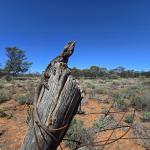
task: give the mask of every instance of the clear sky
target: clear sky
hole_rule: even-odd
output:
[[[74,39],[77,43],[74,55],[70,58],[69,65],[71,67],[86,68],[92,65],[97,65],[111,69],[119,66],[123,66],[130,69],[141,70],[150,70],[150,0],[0,0],[0,63],[4,65],[5,61],[6,61],[5,48],[11,46],[15,46],[26,51],[28,60],[34,62],[30,71],[37,71],[41,72],[47,65],[51,59],[57,56],[67,42]]]

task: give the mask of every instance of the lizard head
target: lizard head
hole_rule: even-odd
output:
[[[66,44],[62,53],[62,56],[67,56],[67,57],[71,56],[74,51],[74,49],[76,42],[75,41],[72,41],[68,42],[67,46]]]
[[[75,41],[71,41],[67,43],[69,44],[65,45],[71,48],[74,48],[76,43]]]

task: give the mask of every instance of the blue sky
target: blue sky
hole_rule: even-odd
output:
[[[57,56],[67,42],[74,39],[77,43],[74,55],[70,58],[69,65],[71,67],[86,68],[92,65],[97,65],[111,69],[119,66],[123,66],[130,69],[141,70],[150,70],[150,0],[12,0],[0,0],[0,62],[3,66],[6,61],[5,48],[11,46],[15,46],[26,51],[28,60],[33,62],[32,68],[30,70],[33,72],[44,70],[51,59]]]

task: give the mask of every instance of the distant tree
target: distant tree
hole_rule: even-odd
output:
[[[0,72],[4,71],[3,70],[3,67],[1,63],[0,64]]]
[[[108,72],[107,73],[107,69],[102,67],[96,66],[91,66],[89,70],[95,77],[106,77]]]
[[[95,73],[99,72],[100,68],[97,66],[91,66],[90,69],[90,71]]]
[[[93,76],[94,77],[98,77],[100,72],[100,68],[97,66],[91,66],[89,70],[89,71]]]
[[[80,70],[75,67],[74,66],[71,70],[72,75],[77,78],[81,76],[80,71]]]
[[[6,61],[5,69],[8,73],[14,75],[12,76],[18,75],[18,74],[27,72],[30,67],[33,64],[30,62],[26,61],[27,57],[26,59],[25,51],[22,50],[15,47],[10,47],[6,48],[6,54],[8,58],[7,63]]]
[[[118,73],[121,73],[125,71],[125,68],[121,66],[120,66],[116,68],[111,71]]]
[[[141,74],[139,75],[144,76],[150,78],[150,71],[146,71],[148,72],[141,72]]]
[[[96,76],[97,75],[89,70],[91,69],[83,69],[81,72],[81,76],[88,78],[95,78]]]
[[[74,67],[73,69],[72,67],[72,74],[73,76],[78,78],[82,77],[89,78],[104,78],[102,79],[107,78],[116,79],[121,77],[122,78],[136,78],[140,76],[150,77],[150,71],[144,72],[139,72],[139,71],[124,69],[126,68],[122,67],[121,66],[111,70],[107,70],[107,68],[105,68],[97,66],[92,66],[88,69],[79,69]]]

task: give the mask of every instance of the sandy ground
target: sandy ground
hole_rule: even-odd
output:
[[[12,114],[12,117],[9,119],[5,118],[0,118],[0,132],[2,133],[0,136],[0,150],[19,150],[20,147],[24,137],[27,126],[26,122],[27,112],[27,108],[22,105],[18,105],[14,100],[10,100],[10,101],[3,103],[0,105],[0,109],[8,109],[8,111],[5,111],[9,114]],[[104,150],[146,150],[139,144],[137,144],[137,140],[129,139],[131,140],[119,140],[119,141],[109,145],[104,148]],[[82,109],[83,109],[85,113],[96,113],[101,112],[104,107],[109,109],[110,105],[108,104],[102,104],[95,100],[90,99],[87,102],[83,104]],[[98,133],[94,136],[95,141],[93,142],[97,142],[103,140],[107,140],[110,136],[112,134],[112,137],[110,138],[116,138],[122,135],[127,129],[117,129],[113,134],[112,133],[112,131],[110,131]],[[91,114],[89,115],[76,115],[75,118],[83,121],[84,123],[84,127],[87,128],[91,128],[95,120],[99,118],[101,114]],[[122,115],[121,113],[117,115],[114,115],[115,121],[119,121]],[[133,137],[133,134],[131,129],[125,137]],[[62,142],[62,146],[64,150],[68,150],[70,149],[66,148],[64,144]],[[101,149],[101,146],[96,148]],[[104,142],[100,143],[104,145]],[[60,148],[57,149],[60,150]]]

